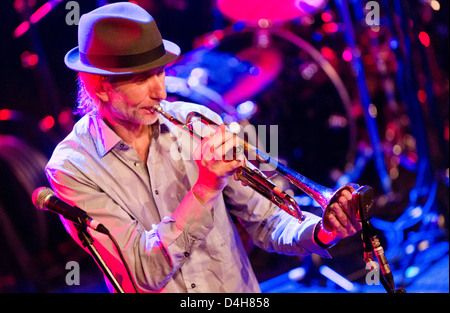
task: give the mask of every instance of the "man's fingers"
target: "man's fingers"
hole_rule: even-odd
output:
[[[343,209],[353,228],[357,230],[361,229],[361,224],[358,220],[357,216],[358,210],[357,204],[353,198],[353,197],[352,193],[348,190],[343,190],[340,197],[339,197],[338,201]]]
[[[221,124],[214,134],[210,136],[206,141],[202,141],[202,158],[208,161],[213,160],[220,160],[229,161],[235,159],[232,152],[234,147],[238,145],[238,141],[235,135],[227,131],[224,124]]]

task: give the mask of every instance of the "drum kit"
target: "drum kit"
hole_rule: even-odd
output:
[[[345,148],[337,148],[338,154],[326,160],[321,170],[324,182],[341,183],[344,178],[359,179],[352,174],[362,170],[354,168],[355,160],[359,154],[366,160],[367,152],[361,153],[358,141],[358,111],[342,72],[342,66],[335,66],[339,61],[334,50],[327,47],[325,50],[298,35],[298,31],[292,27],[310,28],[315,17],[330,23],[331,10],[327,9],[328,0],[276,0],[264,1],[264,5],[259,1],[216,0],[216,7],[230,21],[229,25],[206,34],[196,40],[197,46],[191,51],[185,54],[175,63],[166,70],[166,81],[169,97],[187,99],[207,106],[222,116],[225,122],[238,122],[243,126],[249,123],[274,124],[281,124],[282,130],[291,140],[292,132],[297,132],[296,137],[310,138],[307,144],[298,142],[298,147],[293,148],[290,142],[286,158],[293,163],[298,162],[306,154],[311,153],[310,159],[318,157],[313,151],[322,156],[327,155],[325,146],[329,144],[334,147],[338,140]],[[322,142],[313,141],[310,132],[315,132]],[[279,120],[274,118],[281,115],[290,117]],[[309,127],[311,119],[315,119],[315,125]],[[326,36],[326,32],[320,31],[320,36]],[[352,70],[347,70],[345,76]],[[280,148],[283,143],[280,138]],[[299,124],[295,124],[295,118]]]

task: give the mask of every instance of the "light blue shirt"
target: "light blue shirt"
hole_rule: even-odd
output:
[[[302,223],[279,208],[249,187],[244,186],[232,178],[211,211],[202,206],[191,191],[198,177],[198,167],[192,156],[192,140],[181,134],[179,129],[160,115],[159,122],[152,125],[152,138],[147,163],[143,164],[136,151],[111,130],[97,115],[86,115],[79,120],[72,131],[56,148],[46,168],[47,177],[57,196],[68,203],[79,207],[108,228],[118,243],[141,292],[259,292],[259,286],[240,238],[230,214],[235,215],[250,235],[256,245],[268,251],[300,256],[315,253],[323,257],[329,257],[328,253],[314,242],[313,235],[314,227],[321,218],[304,211],[306,218]],[[114,247],[107,236],[90,230],[97,249],[126,292],[133,292],[132,285]],[[171,115],[184,122],[188,112],[195,110],[220,123],[220,117],[205,107],[183,102],[172,102],[163,101],[160,106]],[[63,219],[64,226],[74,239],[79,242],[74,226]],[[112,290],[107,279],[108,287]]]

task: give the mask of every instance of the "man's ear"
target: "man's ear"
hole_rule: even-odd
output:
[[[111,90],[111,85],[107,82],[104,81],[100,83],[96,89],[95,94],[96,92],[97,97],[103,101],[103,102],[107,102],[110,100],[109,93],[110,88]]]

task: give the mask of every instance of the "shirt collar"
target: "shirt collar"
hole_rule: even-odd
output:
[[[90,115],[89,131],[94,141],[98,155],[101,157],[105,156],[110,150],[120,143],[125,143],[98,115]],[[169,131],[168,127],[164,123],[160,115],[157,122],[152,125],[152,137],[156,140],[159,136],[160,133],[165,133]]]

